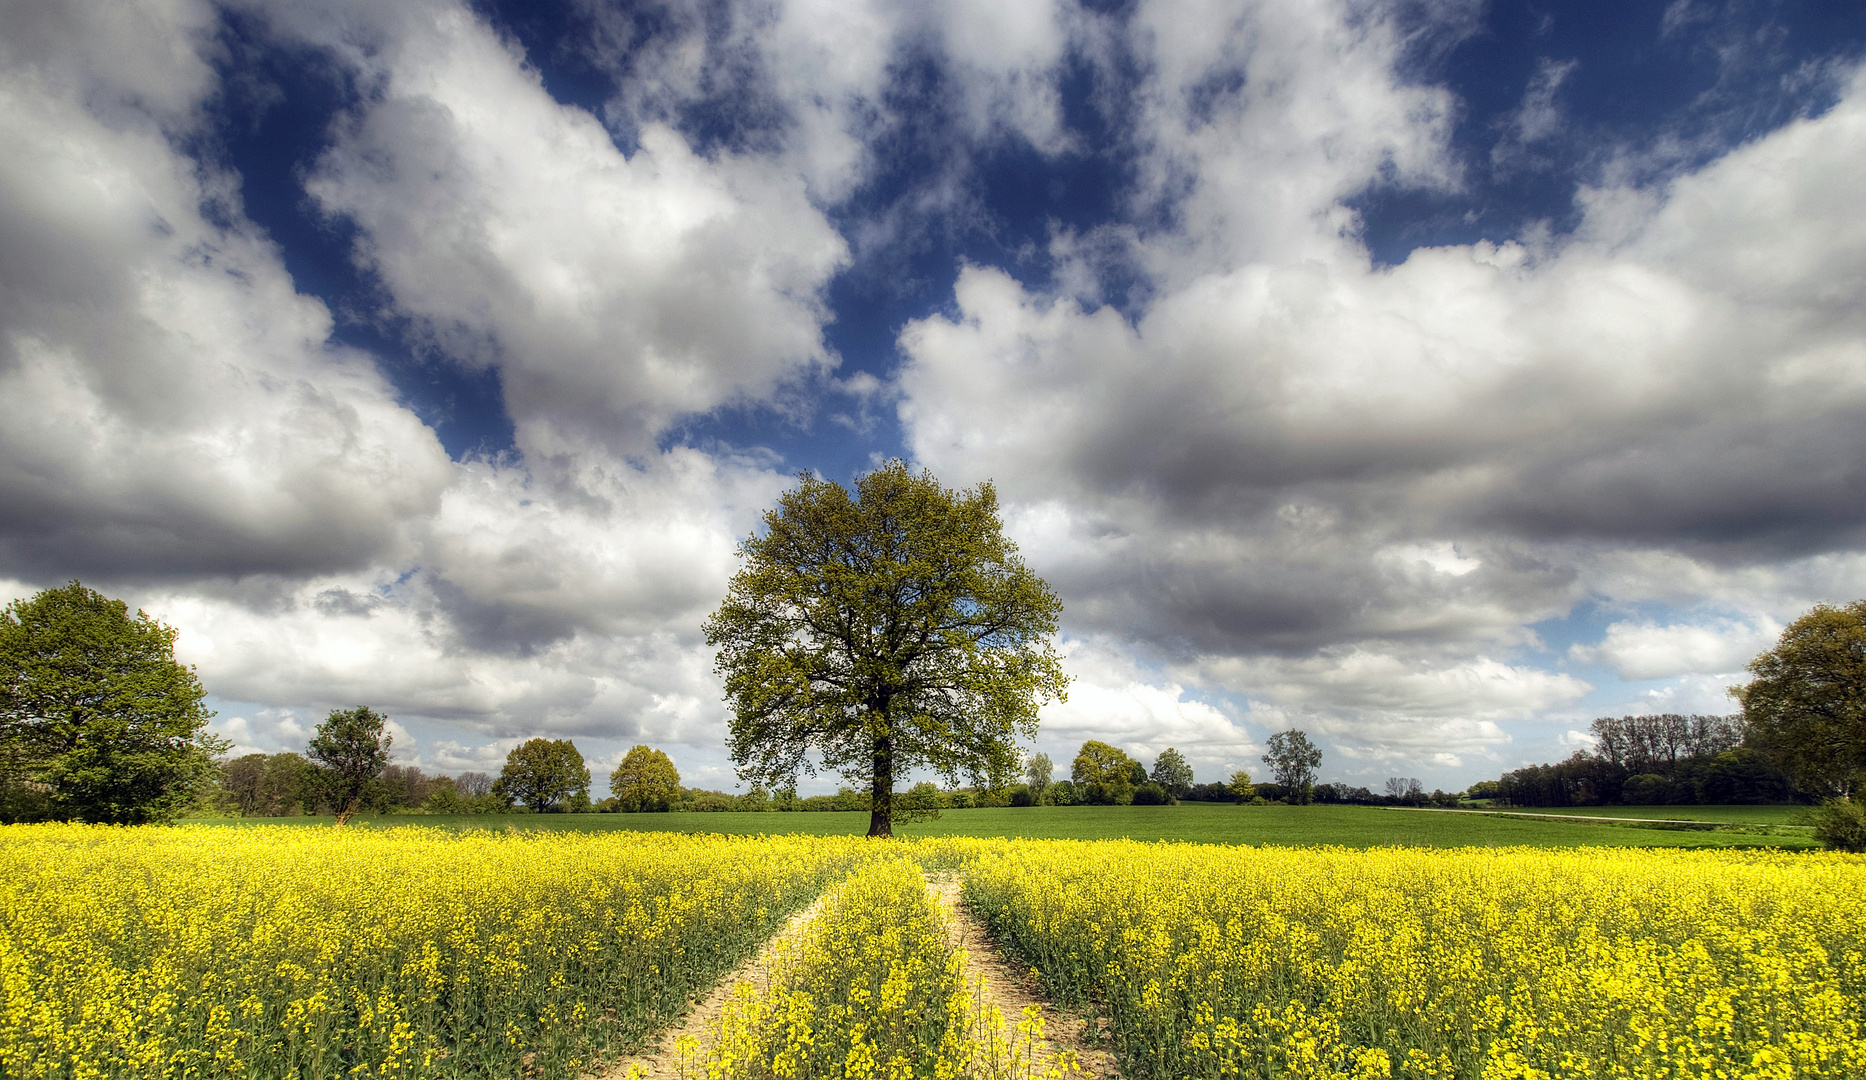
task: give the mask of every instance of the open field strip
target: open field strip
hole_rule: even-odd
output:
[[[1029,968],[1050,999],[1092,1022],[1050,1016],[1042,1038],[1097,1075],[1312,1078],[1866,1077],[1866,858],[1809,853],[1637,850],[1246,848],[1205,845],[939,838],[889,843],[827,837],[726,838],[682,835],[26,826],[0,829],[0,1074],[10,1078],[279,1076],[566,1078],[597,1072],[686,1016],[658,1055],[609,1074],[716,1079],[879,1075],[1020,1080],[1065,1074],[1070,1061],[1031,1038]],[[778,937],[747,978],[717,980]],[[929,893],[928,873],[943,896],[958,882],[964,911]],[[779,928],[814,902],[821,914]]]
[[[1037,966],[1052,997],[1106,1017],[1125,1074],[1132,1077],[1628,1077],[1865,1077],[1866,860],[1850,856],[1640,851],[1224,849],[1126,843],[1011,842],[987,845],[965,868],[965,896],[1012,958]]]
[[[859,840],[555,834],[451,834],[433,830],[173,829],[43,825],[0,829],[0,1074],[11,1078],[245,1076],[577,1076],[594,1061],[630,1049],[758,947],[782,922],[873,850]]]

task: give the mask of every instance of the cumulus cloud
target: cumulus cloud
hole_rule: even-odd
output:
[[[1847,552],[1866,522],[1860,305],[1866,240],[1840,194],[1866,157],[1866,82],[1857,76],[1832,111],[1790,125],[1658,190],[1584,190],[1585,223],[1574,238],[1426,249],[1383,271],[1345,253],[1340,198],[1394,167],[1423,184],[1456,174],[1440,152],[1442,114],[1429,93],[1394,82],[1391,48],[1375,30],[1341,28],[1313,36],[1326,47],[1309,75],[1268,84],[1284,95],[1260,123],[1248,94],[1218,95],[1225,106],[1159,125],[1162,158],[1191,162],[1182,229],[1146,241],[1162,287],[1136,316],[1031,288],[990,267],[968,267],[956,282],[954,310],[907,326],[900,415],[918,459],[959,480],[996,476],[1027,541],[1069,597],[1072,624],[1119,634],[1227,689],[1311,709],[1349,745],[1395,748],[1419,733],[1493,746],[1503,733],[1476,725],[1567,705],[1591,689],[1580,679],[1510,656],[1539,648],[1528,628],[1608,586],[1650,594],[1666,582],[1627,573],[1635,562],[1681,560],[1715,577]],[[1336,119],[1340,137],[1264,155],[1265,129],[1311,111]],[[1162,59],[1156,100],[1174,104],[1214,60]],[[1266,38],[1307,17],[1279,12],[1262,16]],[[1301,203],[1250,198],[1248,183]],[[1667,666],[1625,655],[1628,673]],[[1756,610],[1779,611],[1790,599],[1778,591]]]
[[[231,178],[175,153],[172,142],[190,131],[191,113],[211,87],[200,51],[210,47],[200,9],[178,4],[167,9],[105,9],[55,16],[39,5],[9,7],[0,77],[0,135],[9,147],[0,172],[0,387],[9,405],[0,421],[0,553],[14,569],[58,576],[322,571],[360,566],[410,550],[404,520],[433,510],[449,475],[434,434],[400,406],[367,357],[326,344],[332,325],[322,302],[295,294],[273,246],[239,216]]]
[[[1754,623],[1724,618],[1703,623],[1659,625],[1649,622],[1617,621],[1608,626],[1605,637],[1596,645],[1572,645],[1570,655],[1579,660],[1605,663],[1614,667],[1622,678],[1630,680],[1664,679],[1683,675],[1739,672],[1750,659],[1769,648],[1781,632],[1781,625],[1765,617]]]

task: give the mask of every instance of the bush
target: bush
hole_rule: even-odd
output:
[[[1262,806],[1269,805],[1269,800],[1265,799],[1262,795],[1255,795],[1247,805],[1258,806]]]
[[[1071,781],[1057,781],[1046,790],[1052,804],[1058,806],[1068,806],[1077,805],[1080,800],[1077,787]]]
[[[1629,777],[1622,786],[1621,799],[1626,805],[1662,805],[1671,802],[1672,784],[1666,777],[1658,774],[1645,773]]]
[[[1021,784],[1012,788],[1010,792],[1009,805],[1015,807],[1027,807],[1035,805],[1035,799],[1028,785]]]
[[[1848,798],[1824,801],[1809,817],[1816,838],[1829,849],[1850,852],[1866,852],[1866,807]]]
[[[1174,801],[1171,795],[1163,785],[1151,782],[1140,785],[1135,789],[1132,800],[1132,805],[1143,806],[1171,805]]]

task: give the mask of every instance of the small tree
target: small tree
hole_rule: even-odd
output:
[[[1815,838],[1829,849],[1850,852],[1866,852],[1866,806],[1850,799],[1824,800],[1809,816]]]
[[[1150,776],[1152,781],[1160,785],[1175,798],[1183,797],[1194,783],[1194,772],[1180,751],[1169,747],[1157,757]]]
[[[125,604],[74,582],[9,604],[0,614],[0,821],[43,817],[129,824],[171,819],[185,809],[230,743],[206,732],[212,713],[202,705],[205,694],[193,669],[174,661],[175,630],[138,611],[132,619]]]
[[[309,745],[309,754],[318,768],[319,786],[336,812],[335,827],[342,827],[359,809],[364,798],[388,766],[392,735],[384,729],[387,718],[364,705],[351,710],[333,710],[319,727]]]
[[[1053,781],[1053,764],[1047,753],[1038,752],[1027,756],[1025,771],[1033,802],[1040,805],[1045,791]]]
[[[1758,656],[1748,667],[1755,680],[1730,692],[1742,703],[1750,740],[1776,758],[1804,787],[1828,796],[1848,797],[1866,774],[1866,599],[1839,608],[1819,604],[1785,629],[1775,648]]]
[[[680,777],[671,760],[664,752],[644,745],[638,745],[629,751],[610,777],[611,790],[621,810],[632,812],[645,810],[665,811],[679,795]]]
[[[1308,804],[1312,798],[1315,771],[1322,759],[1322,752],[1310,742],[1305,733],[1292,729],[1270,736],[1268,751],[1262,757],[1272,770],[1276,783],[1282,790],[1287,801],[1294,804]]]
[[[896,460],[861,477],[854,493],[807,473],[764,519],[765,531],[744,541],[727,597],[704,626],[732,706],[731,755],[743,778],[783,787],[816,767],[813,760],[869,786],[870,836],[892,836],[895,777],[921,765],[956,783],[962,773],[981,786],[1000,787],[1017,766],[1015,735],[1034,736],[1041,702],[1062,697],[1067,680],[1052,643],[1061,603],[1046,584],[1026,567],[1003,532],[991,484],[954,492]]]
[[[592,776],[572,741],[534,738],[513,749],[509,754],[500,778],[493,784],[493,793],[507,800],[522,802],[535,813],[551,812],[559,802],[580,791],[586,794]]]
[[[1126,753],[1111,745],[1097,740],[1089,740],[1083,744],[1072,764],[1071,780],[1086,790],[1086,801],[1105,805],[1130,802],[1135,787],[1133,775],[1136,764]]]
[[[1233,773],[1227,786],[1227,790],[1233,800],[1239,803],[1249,803],[1256,795],[1256,790],[1248,773],[1244,771],[1238,771]]]

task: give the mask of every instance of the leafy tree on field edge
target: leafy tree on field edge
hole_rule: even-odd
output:
[[[743,778],[782,789],[821,764],[869,787],[870,836],[891,836],[896,813],[894,778],[924,765],[955,784],[962,773],[983,787],[1002,787],[1018,765],[1014,736],[1034,737],[1040,703],[1063,698],[1067,681],[1053,643],[1061,604],[1045,582],[1027,568],[1003,530],[992,484],[954,491],[894,460],[860,477],[853,492],[808,473],[764,517],[764,533],[744,540],[726,598],[704,625],[733,713],[730,728],[731,755]]]
[[[1271,736],[1263,760],[1270,766],[1277,785],[1282,789],[1285,800],[1295,804],[1307,804],[1312,800],[1315,772],[1322,759],[1322,752],[1310,742],[1305,733],[1294,728]]]
[[[664,811],[680,796],[680,776],[668,755],[645,745],[637,745],[628,752],[610,777],[611,792],[621,810],[631,812],[647,810]]]
[[[1137,763],[1124,752],[1110,744],[1097,740],[1087,740],[1072,763],[1071,781],[1084,790],[1087,801],[1104,804],[1121,804],[1131,801],[1135,786],[1134,773]]]
[[[386,718],[364,705],[350,710],[333,710],[318,727],[308,747],[310,756],[317,765],[319,784],[337,815],[334,827],[342,828],[359,809],[366,795],[388,766],[392,735],[385,730]]]
[[[500,777],[493,785],[493,793],[510,801],[520,801],[535,813],[553,812],[559,802],[572,801],[580,793],[586,803],[591,776],[582,756],[571,741],[534,738],[516,747],[510,752]]]
[[[198,787],[216,776],[214,761],[230,744],[205,730],[212,713],[201,704],[206,695],[194,670],[173,659],[177,631],[139,611],[131,618],[126,605],[75,582],[11,602],[0,614],[0,820],[65,819],[129,824],[173,819],[192,801]]]

